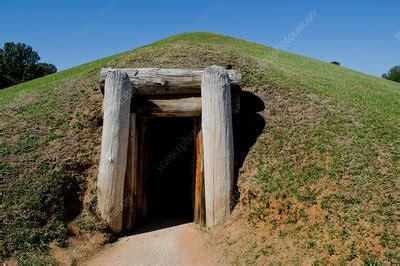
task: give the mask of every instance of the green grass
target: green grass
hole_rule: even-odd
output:
[[[63,216],[66,209],[63,194],[71,183],[78,186],[80,192],[90,196],[94,191],[92,185],[96,179],[97,160],[101,129],[97,122],[101,114],[101,99],[98,89],[98,75],[100,67],[166,67],[203,68],[212,64],[229,65],[244,72],[244,89],[253,93],[264,101],[266,108],[260,113],[265,120],[266,126],[247,156],[240,178],[250,190],[241,194],[247,213],[243,213],[244,220],[258,228],[265,226],[271,229],[257,231],[258,236],[274,243],[272,253],[269,245],[255,248],[249,234],[244,231],[241,238],[225,247],[229,251],[246,250],[248,256],[260,262],[268,262],[269,255],[276,261],[285,252],[284,243],[292,239],[294,250],[301,250],[320,263],[352,261],[358,257],[367,263],[382,261],[399,262],[399,236],[397,232],[398,187],[396,181],[399,175],[400,139],[400,84],[335,65],[281,51],[235,38],[209,33],[183,33],[135,50],[102,59],[51,75],[14,86],[0,91],[0,108],[1,112],[0,135],[1,173],[8,185],[5,195],[6,226],[4,230],[6,251],[4,257],[19,256],[23,262],[27,253],[37,250],[45,252],[47,243],[51,241],[67,245],[68,227]],[[80,228],[92,227],[93,220],[85,221],[94,211],[95,199],[83,207],[84,215],[78,216]],[[374,253],[366,242],[366,238],[378,241],[379,251]],[[287,261],[302,259],[304,254],[300,251]],[[246,263],[238,258],[232,258],[233,262]],[[327,234],[330,240],[326,243],[322,240]]]
[[[318,93],[329,96],[341,101],[345,101],[357,106],[364,108],[370,112],[383,118],[398,122],[400,115],[400,111],[398,107],[400,103],[400,85],[397,83],[324,62],[293,54],[256,44],[243,40],[221,35],[206,33],[186,33],[171,37],[153,44],[155,46],[172,45],[183,40],[190,43],[204,43],[237,49],[241,53],[257,58],[271,64],[271,69],[268,69],[268,75],[264,77],[269,84],[274,85],[278,84],[286,88],[303,88]]]

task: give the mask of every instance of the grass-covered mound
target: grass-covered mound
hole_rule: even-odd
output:
[[[247,156],[240,173],[238,182],[241,198],[229,221],[209,234],[216,247],[215,261],[243,263],[288,262],[361,262],[388,261],[399,262],[398,204],[399,160],[400,84],[354,71],[348,69],[237,39],[209,33],[189,33],[175,36],[129,52],[100,60],[0,91],[0,125],[1,157],[0,172],[3,178],[3,257],[15,257],[32,260],[53,241],[61,246],[70,244],[70,236],[88,235],[100,230],[102,226],[95,216],[95,187],[101,130],[101,95],[99,91],[98,76],[101,67],[155,67],[202,68],[216,64],[241,70],[245,76],[243,90],[250,91],[264,101],[265,109],[260,113],[265,120],[266,126]]]

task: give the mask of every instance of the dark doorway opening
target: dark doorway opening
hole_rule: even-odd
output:
[[[146,186],[147,208],[147,227],[153,224],[159,228],[171,226],[188,222],[193,222],[193,174],[195,170],[194,157],[194,118],[152,118],[147,121],[146,139],[147,145],[146,168],[147,182]]]
[[[133,212],[134,220],[133,233],[139,233],[147,232],[191,222],[204,226],[206,218],[205,211],[205,190],[202,161],[203,157],[201,131],[201,117],[154,117],[138,115],[137,124],[137,137],[138,142],[137,149],[138,162],[133,194],[134,201]],[[266,107],[260,98],[249,92],[240,92],[241,112],[233,115],[234,159],[234,189],[231,201],[232,209],[240,201],[240,195],[237,186],[239,170],[242,166],[249,151],[265,127],[265,120],[260,113]]]

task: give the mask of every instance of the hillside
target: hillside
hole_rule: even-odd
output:
[[[339,262],[400,262],[399,213],[399,180],[400,84],[364,74],[335,65],[288,53],[238,39],[210,33],[185,33],[168,38],[138,49],[96,61],[9,88],[0,91],[0,148],[4,211],[2,233],[3,259],[18,258],[21,262],[50,260],[46,247],[52,242],[61,247],[76,246],[79,239],[92,240],[105,230],[95,214],[95,186],[100,149],[102,96],[99,90],[98,74],[101,67],[136,67],[203,68],[215,64],[241,70],[244,75],[244,90],[254,93],[265,103],[265,109],[259,113],[265,121],[265,127],[245,159],[239,175],[238,185],[241,196],[229,221],[214,230],[209,231],[210,245],[216,252],[215,260],[224,263],[253,263],[278,262],[285,263],[308,262],[334,263]]]

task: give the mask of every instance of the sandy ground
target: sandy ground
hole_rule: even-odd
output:
[[[211,258],[204,246],[204,238],[199,230],[195,228],[193,224],[189,223],[179,225],[157,230],[151,230],[126,237],[121,238],[115,243],[105,246],[103,250],[85,263],[85,265],[177,265],[211,265]]]

